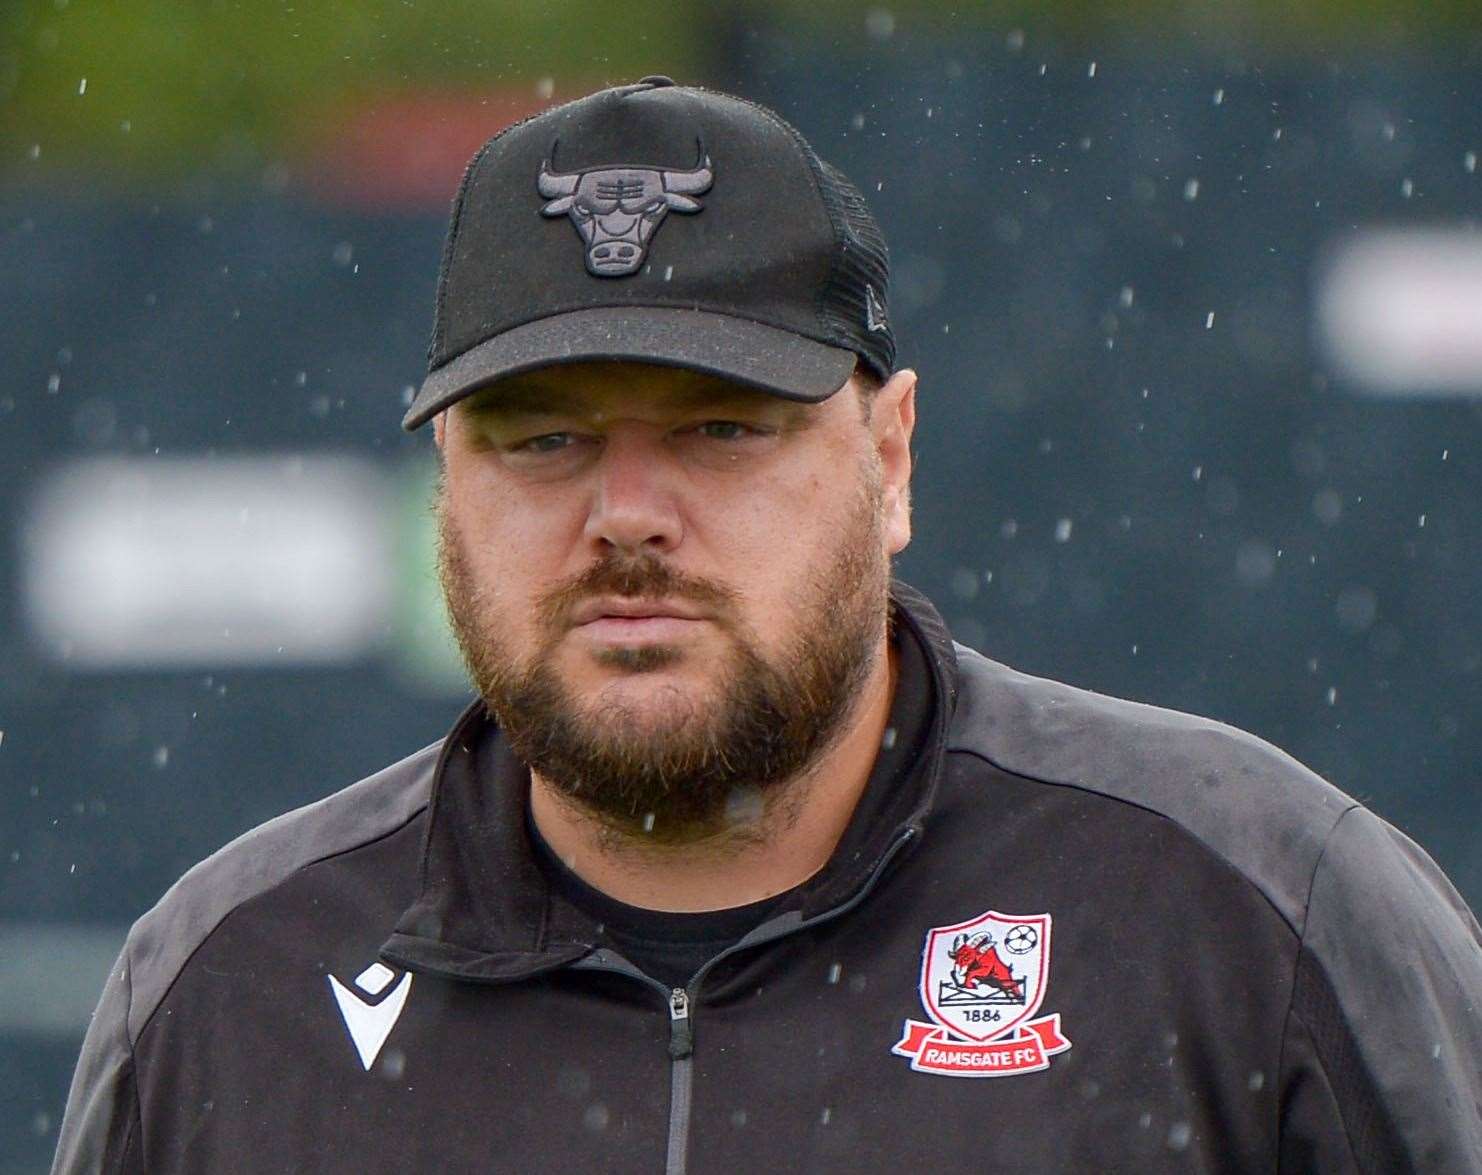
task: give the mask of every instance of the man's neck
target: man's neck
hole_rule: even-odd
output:
[[[759,901],[799,885],[825,866],[844,832],[869,779],[888,723],[898,672],[895,647],[887,640],[841,734],[804,775],[781,786],[751,825],[723,842],[658,847],[611,831],[562,796],[537,774],[532,772],[531,815],[541,835],[557,857],[582,880],[619,901],[649,909],[682,912],[717,910]]]

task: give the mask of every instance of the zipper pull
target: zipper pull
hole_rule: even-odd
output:
[[[671,990],[669,1003],[671,1034],[669,1045],[669,1051],[672,1058],[678,1059],[690,1056],[693,1050],[693,1038],[688,994],[684,988],[678,987]]]

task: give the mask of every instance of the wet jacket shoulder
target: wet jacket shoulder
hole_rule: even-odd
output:
[[[239,908],[284,884],[307,867],[370,847],[407,828],[426,809],[439,744],[432,745],[320,801],[282,815],[246,833],[191,869],[132,927],[94,1013],[74,1077],[53,1170],[57,1172],[142,1172],[143,1135],[133,1048],[165,996],[200,946]]]
[[[999,772],[1095,797],[1107,806],[1133,808],[1170,824],[1253,891],[1290,933],[1295,948],[1288,967],[1274,969],[1253,956],[1250,975],[1290,991],[1277,1080],[1282,1170],[1482,1172],[1482,933],[1472,912],[1431,858],[1409,838],[1276,747],[1244,731],[1205,718],[1106,696],[1022,673],[958,646],[962,691],[948,749],[979,764],[978,782],[990,789]],[[1251,929],[1232,920],[1224,930],[1237,936]]]

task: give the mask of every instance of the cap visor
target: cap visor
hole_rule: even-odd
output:
[[[689,368],[747,384],[788,399],[817,403],[836,392],[848,379],[858,358],[853,351],[825,344],[777,327],[712,312],[675,307],[598,307],[550,316],[510,329],[463,353],[427,375],[402,422],[404,430],[413,430],[456,401],[501,378],[545,366],[586,361],[628,361]]]

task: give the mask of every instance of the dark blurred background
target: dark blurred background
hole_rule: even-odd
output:
[[[735,91],[776,107],[864,189],[890,239],[900,360],[921,372],[915,540],[899,570],[938,601],[960,639],[1024,670],[1234,723],[1274,741],[1424,843],[1475,906],[1482,902],[1478,707],[1482,702],[1482,237],[1476,233],[1482,142],[1482,14],[1474,1],[1181,2],[1004,4],[650,1],[642,7],[448,0],[435,4],[25,0],[0,13],[0,498],[0,1173],[45,1171],[86,1018],[127,926],[188,866],[251,825],[333,790],[441,736],[468,694],[445,633],[430,557],[431,436],[397,427],[423,366],[444,219],[465,160],[487,136],[527,112],[654,71]]]

